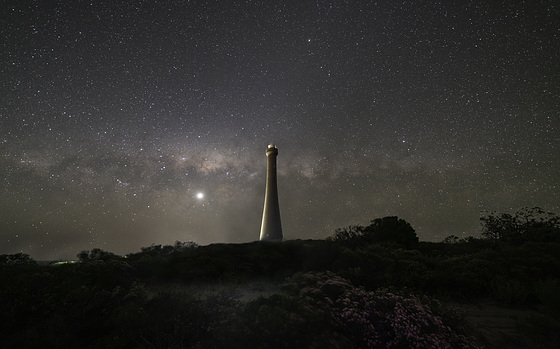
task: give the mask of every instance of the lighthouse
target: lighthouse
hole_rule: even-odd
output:
[[[281,223],[278,197],[277,182],[277,169],[276,169],[278,150],[275,145],[269,144],[266,151],[267,161],[266,189],[260,236],[260,241],[282,241],[283,237]]]

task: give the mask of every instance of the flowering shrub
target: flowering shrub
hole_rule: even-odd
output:
[[[473,338],[461,333],[460,329],[453,329],[449,326],[453,321],[445,321],[442,305],[432,299],[421,299],[415,296],[404,296],[384,290],[369,292],[353,286],[350,282],[330,272],[324,273],[308,273],[295,277],[292,284],[288,284],[286,288],[289,292],[298,292],[299,296],[304,298],[318,306],[330,309],[330,314],[335,326],[358,347],[365,348],[475,348],[479,347]],[[436,310],[442,313],[437,315]]]

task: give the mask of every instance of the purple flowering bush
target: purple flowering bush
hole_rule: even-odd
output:
[[[308,273],[295,276],[284,288],[290,293],[296,294],[316,306],[329,311],[334,327],[358,347],[364,348],[480,348],[474,338],[465,333],[457,318],[453,316],[453,312],[447,309],[434,299],[402,295],[385,290],[370,292],[354,286],[350,282],[331,272],[323,273]]]

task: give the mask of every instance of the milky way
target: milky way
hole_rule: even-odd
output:
[[[320,239],[332,234],[334,228],[367,223],[374,218],[396,215],[412,224],[421,240],[440,241],[447,235],[476,236],[480,231],[479,217],[487,211],[507,212],[534,205],[560,214],[560,157],[560,10],[556,1],[477,1],[439,2],[413,1],[188,1],[9,1],[1,9],[0,124],[0,177],[3,181],[0,202],[0,253],[26,252],[36,259],[74,258],[79,251],[97,247],[119,254],[138,251],[142,246],[191,240],[201,244],[257,241],[264,198],[267,144],[278,145],[278,190],[285,239]]]

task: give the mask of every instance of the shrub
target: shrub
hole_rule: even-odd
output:
[[[560,313],[560,297],[558,296],[560,293],[560,280],[551,278],[539,282],[534,286],[534,292],[539,302],[555,313]]]
[[[527,298],[530,291],[528,286],[520,281],[516,279],[508,279],[504,277],[500,276],[491,281],[490,288],[491,294],[493,298],[505,305],[509,305],[520,304],[524,302]]]
[[[296,276],[285,288],[293,293],[298,290],[298,295],[321,309],[328,309],[335,328],[345,335],[355,347],[366,348],[408,348],[412,347],[423,348],[431,347],[446,348],[477,348],[478,346],[474,339],[461,332],[458,328],[451,329],[450,324],[456,324],[456,319],[445,318],[442,316],[451,312],[442,312],[443,306],[433,299],[405,296],[381,290],[374,292],[368,292],[354,286],[346,280],[332,273],[310,273]],[[436,304],[435,308],[429,304]],[[434,311],[439,310],[439,314]]]

